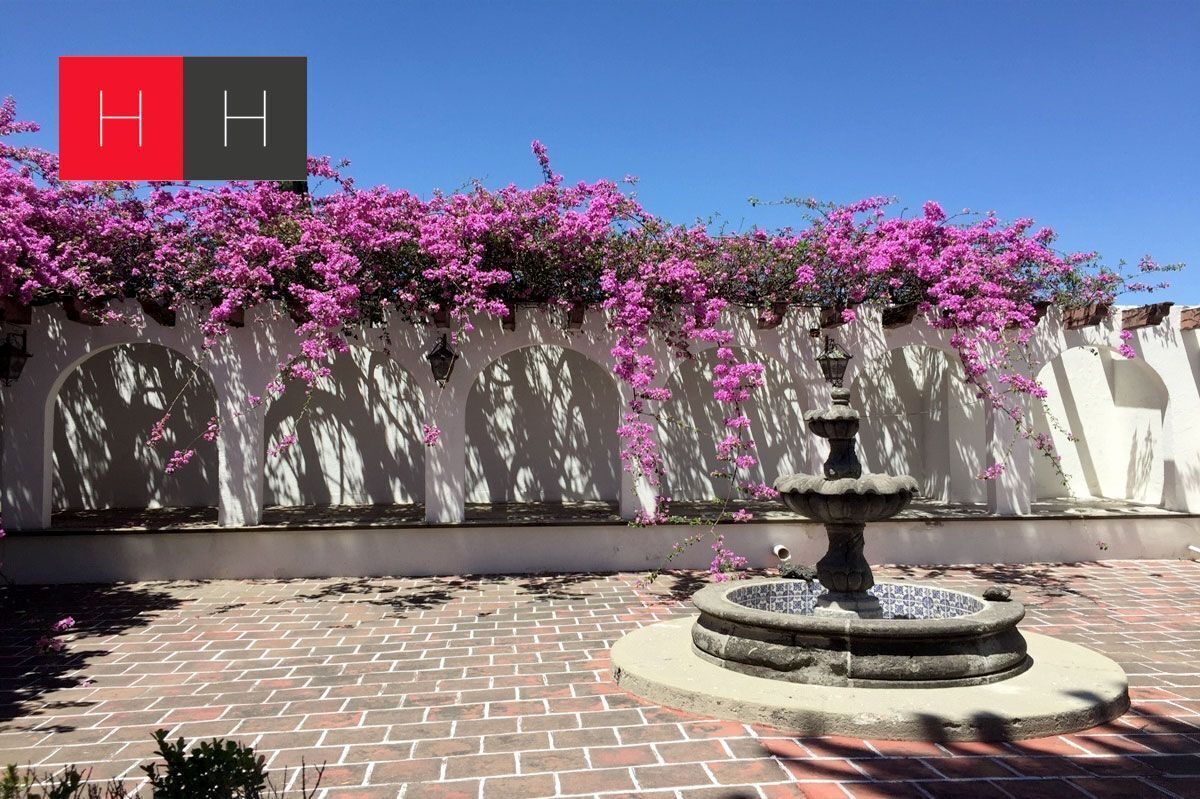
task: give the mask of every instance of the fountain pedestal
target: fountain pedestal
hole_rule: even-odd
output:
[[[851,595],[862,593],[874,585],[874,577],[863,552],[865,523],[833,523],[825,525],[829,542],[827,552],[816,564],[818,579],[828,590]]]

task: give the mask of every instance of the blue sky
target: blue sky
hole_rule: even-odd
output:
[[[1161,261],[1190,262],[1164,299],[1200,303],[1200,2],[893,2],[844,3],[700,2],[274,3],[6,2],[0,10],[6,32],[0,54],[0,94],[14,94],[22,117],[43,122],[42,144],[56,146],[58,55],[303,55],[309,58],[309,151],[349,158],[360,185],[383,183],[424,194],[478,177],[493,185],[535,183],[540,174],[527,146],[539,137],[567,179],[640,176],[639,196],[651,211],[683,222],[717,213],[734,226],[799,224],[794,208],[750,208],[747,197],[815,196],[842,202],[877,194],[898,196],[909,208],[935,198],[948,209],[994,209],[1004,217],[1031,216],[1059,231],[1063,249],[1097,249],[1111,262],[1151,253]]]

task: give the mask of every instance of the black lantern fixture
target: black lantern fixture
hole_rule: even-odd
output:
[[[26,363],[31,356],[26,347],[27,343],[27,333],[23,330],[19,332],[5,333],[3,341],[0,345],[0,380],[6,387],[14,384],[20,376]]]
[[[849,361],[853,357],[830,337],[825,337],[824,351],[816,357],[826,381],[836,388],[842,388],[842,383]]]
[[[449,347],[447,334],[443,334],[436,345],[426,356],[431,368],[434,378],[440,386],[444,387],[449,379],[456,361],[460,356]]]

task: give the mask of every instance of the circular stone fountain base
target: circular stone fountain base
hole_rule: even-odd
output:
[[[700,658],[692,644],[693,616],[640,628],[620,639],[611,650],[614,675],[620,687],[647,700],[688,712],[749,723],[762,723],[800,736],[839,735],[877,739],[938,741],[964,740],[993,741],[1032,738],[1084,730],[1121,716],[1129,707],[1126,675],[1117,663],[1084,647],[1034,633],[1025,634],[1030,667],[1006,680],[982,685],[920,688],[861,688],[793,683],[740,673]]]
[[[946,687],[1004,681],[1029,667],[1025,641],[1017,627],[1025,612],[1018,602],[989,602],[969,594],[920,583],[879,583],[863,594],[833,594],[816,582],[769,578],[713,584],[697,592],[692,600],[701,614],[691,634],[697,655],[733,671],[776,680],[836,686],[913,688]]]

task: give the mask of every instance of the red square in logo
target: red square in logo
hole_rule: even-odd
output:
[[[178,180],[183,178],[183,57],[59,57],[59,124],[60,178],[66,180]]]

